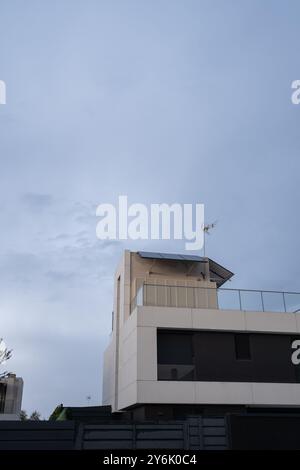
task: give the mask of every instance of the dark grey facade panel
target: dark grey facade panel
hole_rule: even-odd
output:
[[[275,415],[232,415],[228,417],[231,446],[232,450],[300,450],[300,435],[299,431],[300,425],[300,415],[286,415],[281,416],[277,414]]]
[[[300,339],[300,336],[283,334],[246,333],[203,331],[158,330],[157,344],[158,348],[158,380],[197,381],[247,382],[282,383],[300,383],[300,365],[294,365],[291,360],[293,350],[291,346],[294,339]]]

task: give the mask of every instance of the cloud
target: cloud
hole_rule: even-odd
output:
[[[22,195],[21,199],[25,206],[30,209],[35,211],[39,211],[44,210],[48,208],[52,205],[53,201],[53,197],[49,194],[45,194],[33,193],[29,192]]]

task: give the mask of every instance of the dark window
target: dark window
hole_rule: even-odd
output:
[[[292,336],[290,342],[290,354],[291,362],[293,366],[295,374],[296,382],[299,383],[300,383],[300,364],[296,364],[292,362],[292,356],[299,348],[297,347],[293,344],[295,340],[299,340],[299,337],[296,337]],[[298,357],[298,354],[297,355]]]
[[[188,333],[172,333],[160,331],[158,334],[158,363],[163,364],[190,364],[193,362],[192,339],[192,335]]]
[[[4,383],[0,383],[0,413],[3,413],[4,411],[5,406],[6,388],[6,384]]]
[[[179,381],[192,381],[247,382],[282,383],[300,383],[300,365],[294,365],[291,360],[291,356],[294,350],[291,346],[293,339],[300,340],[300,336],[292,337],[286,334],[249,333],[219,332],[212,331],[162,330],[158,329],[157,338],[157,353],[158,361],[157,374],[158,380]]]
[[[239,360],[251,360],[250,343],[250,338],[248,334],[235,334],[235,345],[236,359]]]
[[[194,366],[193,353],[192,334],[188,333],[172,333],[165,331],[159,331],[157,339],[158,367],[158,380],[194,380]]]

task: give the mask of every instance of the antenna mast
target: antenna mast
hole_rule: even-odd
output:
[[[206,235],[210,235],[210,231],[214,228],[215,228],[217,222],[215,221],[214,223],[208,224],[204,224],[203,227],[204,236],[203,247],[203,254],[205,258],[206,256]]]

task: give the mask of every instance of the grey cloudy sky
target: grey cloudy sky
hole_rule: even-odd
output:
[[[300,6],[298,1],[148,0],[47,0],[0,0],[0,77],[7,85],[7,105],[0,105],[0,334],[15,351],[9,367],[25,380],[23,407],[29,411],[38,408],[46,418],[57,404],[86,405],[86,395],[91,395],[91,404],[101,403],[102,354],[110,331],[112,303],[112,275],[123,248],[180,251],[185,248],[182,242],[101,242],[95,238],[96,206],[102,202],[116,203],[119,194],[127,194],[130,202],[144,203],[201,202],[205,204],[207,221],[218,220],[218,226],[208,241],[208,254],[236,273],[231,287],[299,290],[299,160],[300,106],[291,104],[291,82],[300,78],[299,25]]]

